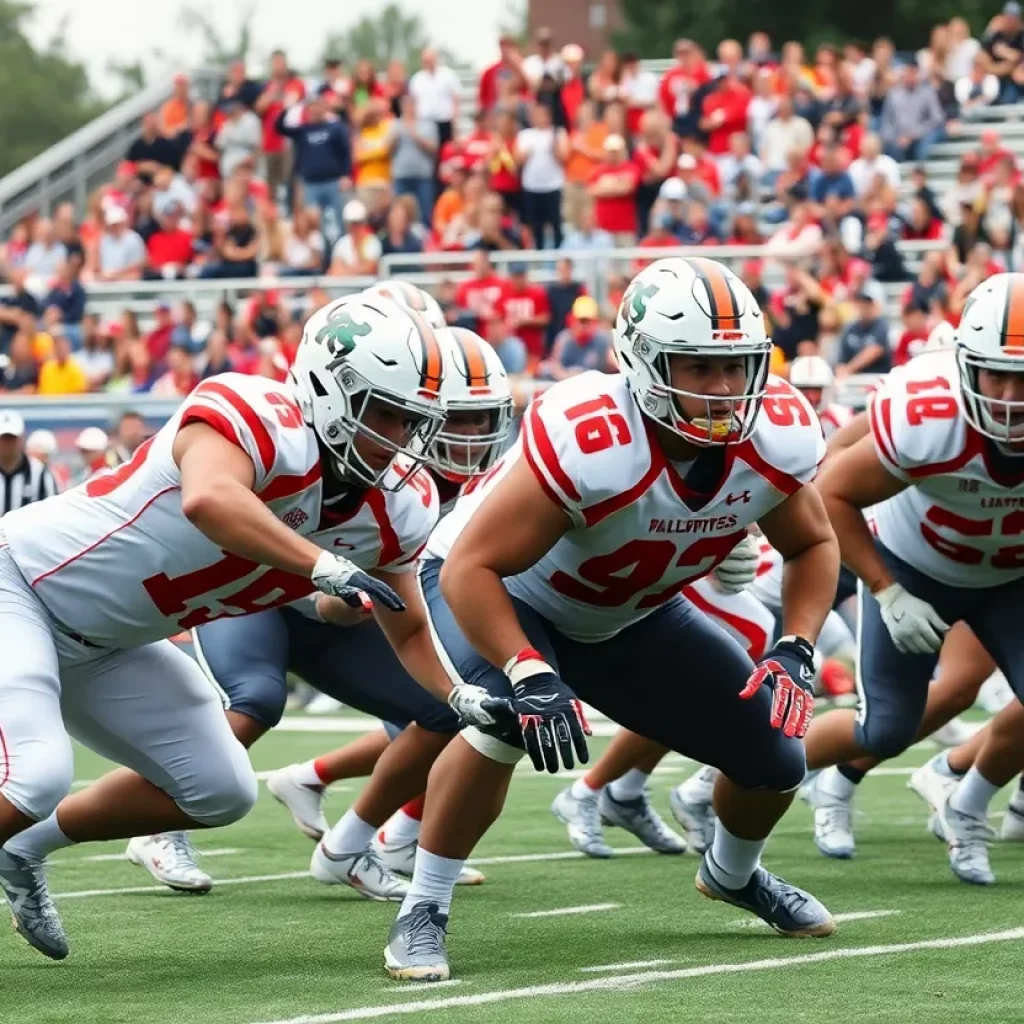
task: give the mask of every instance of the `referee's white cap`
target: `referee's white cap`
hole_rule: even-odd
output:
[[[9,436],[20,437],[24,435],[25,431],[25,424],[24,420],[20,414],[13,410],[8,409],[6,410],[0,410],[0,436]]]

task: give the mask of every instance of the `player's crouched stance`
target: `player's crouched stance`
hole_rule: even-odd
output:
[[[256,800],[257,784],[245,750],[233,734],[215,692],[196,663],[166,640],[168,636],[227,615],[242,615],[282,605],[319,590],[359,607],[367,594],[377,606],[395,613],[404,610],[399,576],[377,578],[308,539],[320,521],[328,477],[346,478],[356,459],[375,484],[390,474],[398,451],[420,462],[444,422],[439,396],[441,359],[406,312],[383,300],[349,306],[304,335],[295,366],[318,368],[292,387],[238,374],[215,375],[192,392],[169,422],[124,465],[77,488],[4,518],[0,546],[0,737],[0,881],[21,934],[46,956],[67,956],[67,941],[42,876],[42,861],[55,849],[79,843],[178,829],[226,825],[244,816]],[[71,797],[72,755],[68,733],[124,767]],[[386,345],[395,362],[371,381],[358,371],[380,360],[349,360],[362,335]],[[389,385],[415,377],[415,392]],[[355,420],[342,414],[356,405]]]
[[[826,936],[835,929],[831,915],[816,899],[759,866],[766,839],[805,775],[802,736],[810,719],[813,642],[831,605],[838,572],[838,549],[817,494],[806,486],[824,453],[822,433],[807,403],[786,384],[768,377],[769,344],[760,311],[745,286],[719,263],[698,258],[660,260],[635,278],[620,307],[615,336],[622,376],[587,373],[556,385],[528,409],[518,449],[495,478],[459,503],[430,540],[420,576],[435,634],[463,684],[484,688],[504,701],[505,712],[491,727],[467,729],[447,747],[432,769],[414,877],[385,951],[386,967],[395,978],[439,981],[450,974],[444,942],[454,882],[465,859],[499,813],[515,766],[526,749],[538,771],[588,759],[580,698],[640,735],[723,770],[714,795],[719,826],[695,882],[703,894],[753,912],[786,936]],[[755,666],[733,639],[709,623],[679,592],[722,562],[755,520],[787,560],[784,617],[787,636]]]

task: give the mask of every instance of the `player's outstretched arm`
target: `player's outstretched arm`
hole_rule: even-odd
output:
[[[893,580],[875,546],[873,538],[860,509],[882,502],[904,490],[908,485],[889,472],[880,460],[872,437],[864,436],[850,447],[829,460],[815,484],[820,493],[839,542],[842,561],[875,593],[891,585]]]
[[[182,510],[187,519],[212,541],[230,553],[309,578],[321,552],[315,544],[294,532],[273,514],[254,493],[255,468],[247,453],[204,423],[193,423],[182,428],[174,440],[173,455],[182,475]]]
[[[834,601],[840,565],[839,546],[824,509],[821,497],[813,485],[809,484],[802,487],[781,504],[760,519],[759,525],[772,546],[783,556],[782,607],[784,635],[802,637],[813,645]]]

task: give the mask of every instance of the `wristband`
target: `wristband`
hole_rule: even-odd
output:
[[[517,685],[526,679],[536,675],[545,674],[555,674],[553,669],[547,663],[541,653],[532,647],[526,647],[521,650],[505,664],[503,671],[513,684]]]

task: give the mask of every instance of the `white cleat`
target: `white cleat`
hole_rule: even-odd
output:
[[[954,718],[931,734],[930,739],[942,748],[952,748],[967,742],[982,728],[984,723],[968,723],[958,718]]]
[[[571,787],[567,787],[556,796],[551,806],[552,813],[567,826],[569,841],[574,848],[588,857],[599,859],[606,859],[613,856],[614,852],[604,840],[597,792],[590,798],[579,799],[572,794]]]
[[[155,879],[173,890],[193,894],[205,894],[213,888],[214,880],[198,866],[196,852],[186,832],[176,831],[145,837],[136,837],[129,842],[126,852],[127,857],[130,862],[147,870]]]
[[[989,863],[988,844],[995,836],[994,830],[988,825],[987,820],[962,813],[951,806],[949,799],[937,812],[938,823],[948,844],[950,867],[961,881],[975,885],[993,885],[996,880]]]
[[[307,714],[318,715],[325,715],[334,714],[340,710],[343,706],[341,702],[334,698],[322,693],[318,693],[305,705],[304,710]]]
[[[380,862],[375,852],[368,850],[359,853],[340,855],[329,852],[321,841],[316,847],[310,865],[310,873],[314,879],[326,885],[345,885],[353,889],[366,899],[376,901],[402,901],[408,892],[409,884]]]
[[[717,769],[705,766],[669,793],[670,809],[675,819],[683,827],[688,845],[700,854],[706,852],[713,842],[716,818],[712,805],[714,784],[718,774]]]
[[[389,843],[383,838],[384,832],[378,832],[372,843],[373,850],[382,864],[397,875],[411,878],[413,874],[418,841],[414,840],[402,845]],[[455,884],[467,886],[483,884],[487,877],[480,871],[468,865],[464,865]]]
[[[984,682],[980,688],[976,704],[983,710],[992,715],[997,714],[1016,699],[1014,692],[1003,674],[997,671]]]
[[[1005,812],[1002,822],[1000,837],[1003,841],[1012,842],[1024,842],[1024,809],[1019,809],[1011,803]]]
[[[318,842],[328,830],[329,826],[324,813],[323,806],[325,787],[300,783],[295,777],[295,770],[299,765],[290,765],[272,773],[266,780],[267,789],[276,800],[289,810],[298,829],[309,838]]]
[[[915,770],[908,781],[907,786],[929,806],[933,813],[937,812],[946,802],[959,783],[961,777],[949,774],[944,765],[944,754],[937,754],[923,766]]]
[[[812,807],[814,814],[814,842],[822,854],[833,859],[852,859],[856,849],[852,826],[853,807],[852,799],[843,799],[824,789],[821,783],[825,773],[820,773],[806,787],[800,796]]]

